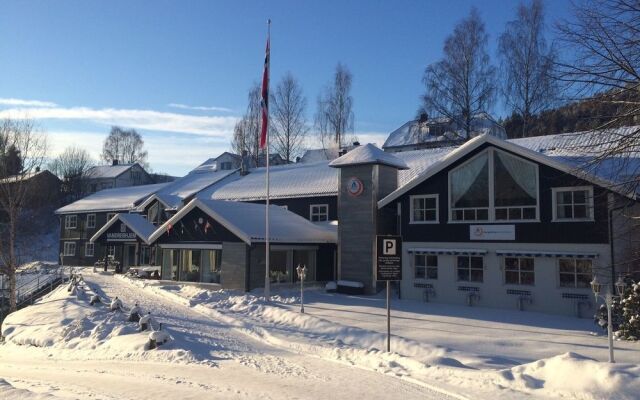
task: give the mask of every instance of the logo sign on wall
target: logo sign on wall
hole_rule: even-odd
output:
[[[127,226],[122,222],[119,227],[119,232],[108,232],[106,236],[108,242],[127,241],[136,241],[136,234],[127,229]]]
[[[515,225],[470,225],[470,240],[515,240]]]
[[[377,258],[376,279],[380,281],[398,281],[402,279],[402,240],[401,236],[377,236],[376,239]]]
[[[362,181],[356,177],[351,177],[347,182],[347,192],[352,196],[356,197],[362,194],[364,190],[364,185]]]

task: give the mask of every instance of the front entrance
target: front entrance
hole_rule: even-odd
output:
[[[163,279],[169,279],[177,281],[201,282],[212,283],[220,283],[220,273],[222,250],[209,248],[199,249],[170,249],[164,248],[163,252],[162,275]]]
[[[295,249],[281,249],[274,246],[270,252],[270,279],[272,283],[290,283],[298,281],[296,269],[298,265],[304,265],[307,269],[307,281],[316,281],[316,249],[309,249],[302,247]]]
[[[123,258],[122,271],[117,272],[126,272],[132,266],[136,265],[136,244],[124,244]]]

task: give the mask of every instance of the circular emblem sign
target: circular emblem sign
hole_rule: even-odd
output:
[[[347,189],[348,193],[352,196],[358,196],[362,194],[364,190],[364,186],[361,180],[355,177],[353,177],[348,180],[347,185]]]

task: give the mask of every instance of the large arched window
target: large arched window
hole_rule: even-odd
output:
[[[502,151],[491,148],[477,155],[449,173],[450,213],[450,221],[513,221],[538,220],[538,169],[536,164]]]

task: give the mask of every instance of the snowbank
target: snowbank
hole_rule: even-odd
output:
[[[7,400],[22,400],[26,399],[35,400],[42,400],[55,399],[58,397],[45,393],[36,393],[29,390],[16,388],[4,379],[0,378],[0,399]]]
[[[147,351],[148,339],[148,332],[138,332],[137,323],[127,321],[128,313],[119,311],[111,312],[108,306],[111,300],[102,295],[102,302],[94,306],[89,305],[89,301],[96,293],[101,294],[98,288],[93,288],[81,283],[76,289],[68,285],[63,285],[33,305],[8,315],[2,325],[2,334],[6,342],[5,346],[26,346],[45,347],[51,350],[56,357],[64,359],[112,359],[145,360],[179,362],[194,362],[190,352],[177,347],[172,343],[158,350]]]
[[[296,297],[274,296],[274,302],[268,303],[254,295],[222,290],[212,291],[181,284],[163,285],[128,280],[133,284],[196,310],[267,343],[302,353],[396,376],[432,387],[437,386],[452,397],[461,387],[473,390],[475,398],[495,398],[496,391],[509,398],[524,398],[528,396],[563,397],[586,399],[635,399],[640,389],[640,364],[607,364],[573,353],[569,353],[502,370],[476,368],[483,362],[478,355],[454,351],[444,347],[393,336],[391,340],[392,353],[385,352],[386,335],[360,328],[342,325],[309,315],[291,311],[276,304],[281,303],[290,304],[298,301]]]

